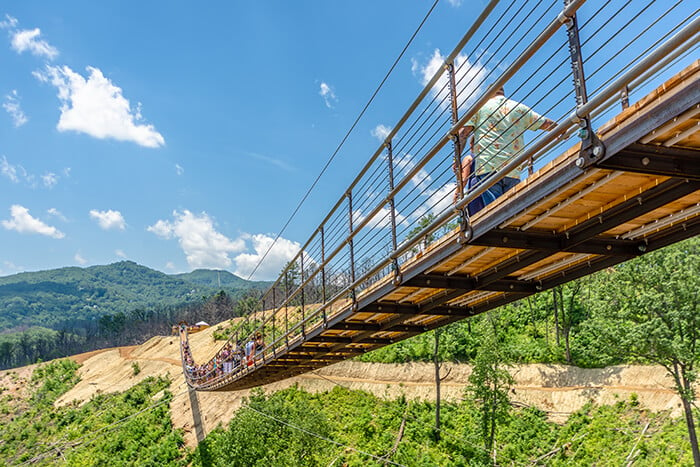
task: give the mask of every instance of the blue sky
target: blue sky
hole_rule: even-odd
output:
[[[197,4],[181,1],[118,2],[30,0],[6,3],[0,16],[0,276],[59,267],[104,264],[127,259],[167,273],[185,272],[198,268],[225,269],[247,279],[432,5],[432,1],[405,0],[206,2]],[[381,142],[381,128],[391,127],[411,104],[444,56],[451,52],[487,1],[442,0],[312,193],[252,278],[271,280],[311,234]],[[689,6],[680,6],[665,21],[689,14]],[[519,79],[526,83],[535,71],[526,70]]]
[[[34,1],[5,3],[0,15],[0,99],[0,275],[67,266],[86,266],[128,259],[165,272],[182,272],[201,267],[227,269],[245,278],[289,217],[433,2],[360,0],[355,2],[287,1],[233,2],[154,2]],[[420,90],[422,77],[415,64],[424,66],[438,48],[448,54],[471,22],[473,10],[445,0],[436,9],[375,102],[254,278],[270,279],[305,240],[379,144],[372,130],[399,118]]]

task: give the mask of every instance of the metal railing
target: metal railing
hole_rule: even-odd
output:
[[[524,177],[576,143],[582,143],[580,166],[586,166],[604,151],[592,130],[627,106],[632,96],[643,96],[654,84],[676,71],[688,56],[698,53],[700,19],[694,1],[661,2],[636,0],[587,3],[583,0],[526,0],[503,2],[491,0],[452,52],[447,57],[346,190],[260,301],[260,310],[245,319],[222,348],[237,352],[259,332],[266,344],[263,350],[256,353],[250,363],[219,375],[188,376],[188,384],[198,389],[218,388],[265,363],[306,337],[307,333],[358,302],[364,292],[378,282],[400,277],[402,266],[444,231],[460,228],[462,241],[468,241],[472,222],[465,207],[512,171],[521,170]],[[477,186],[465,190],[459,167],[465,148],[460,147],[458,132],[502,85],[508,97],[522,103],[557,123],[551,131],[525,134],[526,145],[510,157]],[[206,365],[223,360],[221,350]],[[478,159],[477,171],[492,161]]]

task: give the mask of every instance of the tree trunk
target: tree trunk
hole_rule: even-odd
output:
[[[496,422],[496,411],[495,407],[497,402],[494,400],[491,405],[491,415],[489,431],[487,451],[490,452],[494,447],[495,442]],[[496,389],[494,387],[494,392]]]
[[[575,292],[572,291],[571,298],[568,308],[566,307],[563,292],[563,287],[559,287],[559,302],[561,314],[562,328],[562,334],[564,338],[566,360],[568,364],[572,364],[570,348],[570,332],[572,324],[572,317],[573,303]]]
[[[567,328],[564,333],[565,345],[565,354],[566,360],[568,364],[572,364],[572,361],[570,347],[570,329]]]
[[[537,329],[536,324],[536,319],[534,310],[531,302],[531,298],[532,297],[528,296],[527,301],[530,313],[532,326],[533,326],[533,337],[536,338],[538,337]]]
[[[555,323],[555,329],[556,345],[559,346],[560,344],[560,328],[559,324],[558,303],[558,298],[557,289],[556,287],[552,289],[553,295],[553,303]]]
[[[440,389],[441,383],[440,370],[441,366],[438,353],[439,351],[439,338],[440,330],[436,328],[435,332],[434,349],[434,353],[433,357],[435,373],[436,398],[435,419],[435,438],[436,442],[440,442],[440,422],[441,394]]]
[[[681,394],[681,398],[683,406],[693,457],[695,467],[700,467],[700,449],[698,446],[698,441],[694,421],[692,410],[691,402],[689,399],[689,395],[693,394],[692,385],[685,374],[681,375],[683,383],[685,391]]]
[[[693,417],[691,403],[684,398],[682,400],[689,436],[693,457],[695,467],[700,467],[700,450],[698,446],[698,442]]]

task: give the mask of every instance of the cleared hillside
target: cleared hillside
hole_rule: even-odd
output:
[[[82,381],[56,401],[56,405],[64,405],[75,401],[79,404],[100,393],[124,391],[148,377],[169,374],[173,382],[171,389],[175,396],[170,407],[175,427],[184,429],[187,444],[193,446],[219,424],[227,424],[250,391],[223,393],[190,393],[181,374],[178,340],[175,336],[158,336],[141,345],[108,349],[77,355],[72,358],[83,365],[78,372]],[[510,397],[514,403],[535,406],[549,414],[551,420],[563,422],[567,416],[587,403],[610,404],[637,394],[640,404],[654,411],[670,410],[673,416],[681,415],[679,399],[672,389],[672,382],[661,367],[649,366],[618,366],[601,369],[583,369],[561,365],[540,365],[519,365],[511,370],[516,382]],[[274,391],[296,384],[312,392],[329,390],[336,384],[371,392],[382,397],[394,398],[402,394],[411,399],[434,399],[433,368],[431,364],[418,363],[399,365],[348,361],[337,364],[312,373],[266,386],[265,391]],[[442,393],[445,400],[456,400],[462,397],[471,370],[468,365],[445,365],[451,367],[451,372],[442,385]],[[207,359],[219,349],[221,342],[214,341],[212,335],[217,326],[189,336],[195,358],[200,361]],[[17,370],[0,372],[0,385],[20,396],[33,367],[25,367]],[[141,370],[134,376],[134,362]]]

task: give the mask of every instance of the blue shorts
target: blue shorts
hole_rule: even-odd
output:
[[[468,204],[468,212],[471,217],[486,206],[494,201],[519,183],[520,179],[512,177],[504,177],[475,199]],[[467,185],[468,190],[475,188],[485,179],[491,176],[493,172],[477,175],[472,172],[472,174],[469,178]],[[472,164],[472,170],[474,170],[474,161]]]

